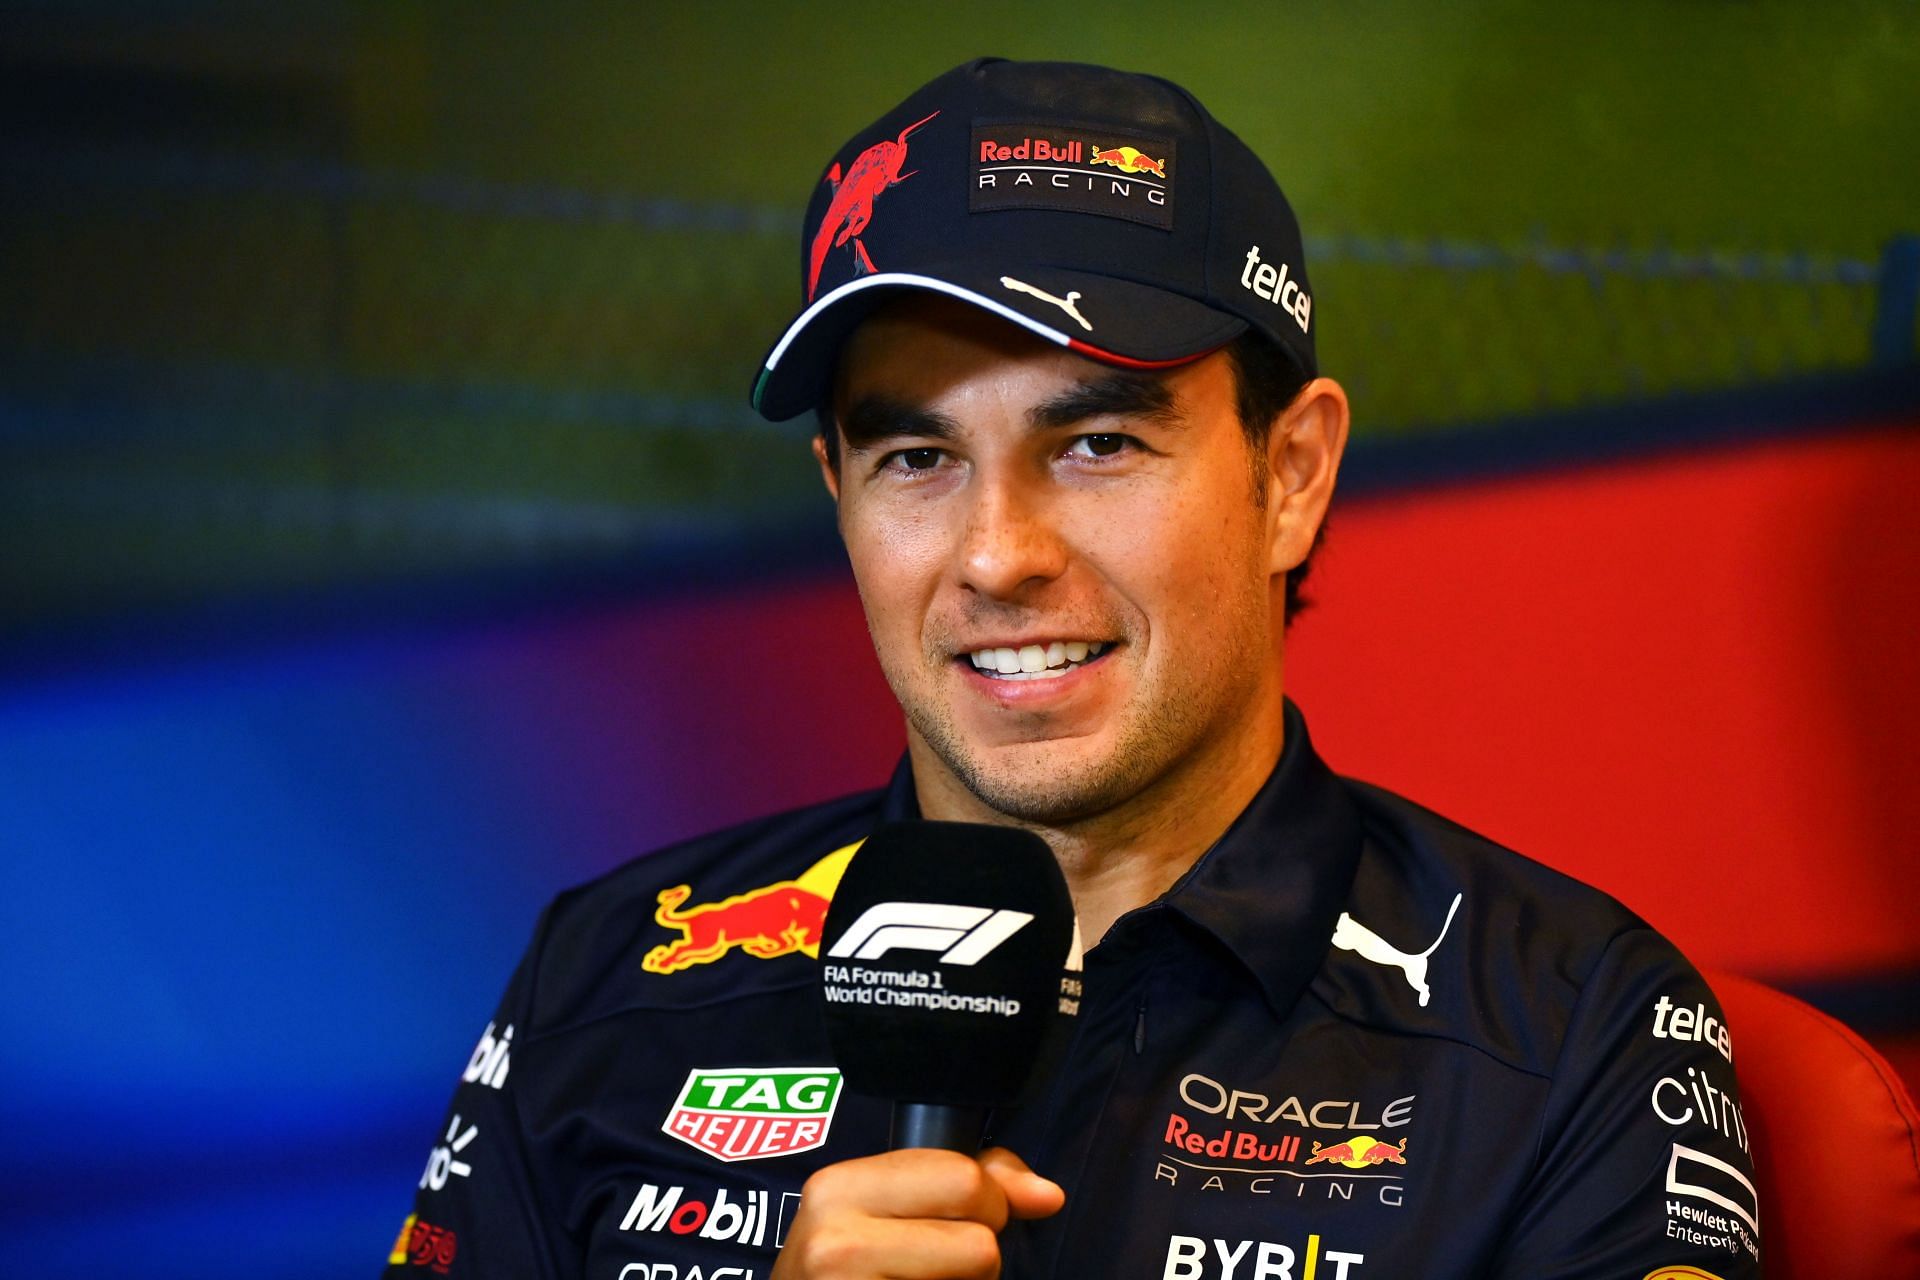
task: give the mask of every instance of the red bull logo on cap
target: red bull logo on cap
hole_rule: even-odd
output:
[[[717,960],[735,948],[759,960],[800,953],[817,960],[824,919],[834,891],[860,841],[829,853],[795,879],[777,882],[717,901],[684,908],[692,887],[683,883],[658,892],[655,922],[682,935],[678,940],[652,948],[642,960],[643,970],[664,975]]]
[[[1081,137],[1063,137],[1040,124],[974,122],[968,211],[975,214],[1009,210],[1043,209],[1120,218],[1171,231],[1173,222],[1175,146],[1173,138],[1106,134],[1104,144]]]
[[[1093,148],[1089,163],[1109,165],[1126,173],[1150,173],[1163,178],[1167,177],[1165,160],[1151,157],[1130,146],[1121,146],[1107,149]]]
[[[1405,1165],[1406,1138],[1402,1138],[1397,1144],[1384,1143],[1363,1135],[1357,1135],[1326,1147],[1317,1141],[1312,1144],[1312,1154],[1303,1162],[1308,1165],[1325,1162],[1337,1163],[1351,1169],[1365,1169],[1387,1163]]]

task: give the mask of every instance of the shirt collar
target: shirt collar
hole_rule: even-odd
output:
[[[1287,1015],[1326,955],[1338,914],[1347,900],[1359,859],[1361,830],[1358,814],[1344,785],[1314,752],[1302,714],[1290,699],[1285,704],[1284,748],[1269,778],[1227,830],[1154,906],[1173,909],[1215,937],[1249,969],[1277,1015]],[[920,816],[909,759],[903,755],[884,794],[881,813],[887,821],[915,820]]]
[[[1359,815],[1345,786],[1314,751],[1299,709],[1288,699],[1285,710],[1284,749],[1271,775],[1231,826],[1160,901],[1219,939],[1255,976],[1277,1016],[1286,1016],[1324,960],[1339,913],[1347,901],[1359,860],[1362,834]]]

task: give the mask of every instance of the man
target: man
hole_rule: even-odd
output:
[[[753,398],[775,420],[817,409],[816,461],[833,498],[880,662],[907,718],[907,757],[887,788],[655,852],[557,900],[466,1068],[390,1272],[650,1280],[828,1276],[1521,1277],[1757,1276],[1758,1220],[1727,1032],[1711,993],[1674,949],[1613,901],[1321,764],[1283,690],[1284,624],[1331,497],[1349,422],[1345,394],[1316,370],[1313,302],[1293,213],[1263,166],[1186,93],[1162,81],[1096,68],[983,60],[942,76],[848,143],[813,197],[802,242],[806,306],[767,358]],[[854,846],[880,820],[918,817],[1020,825],[1043,836],[1060,861],[1090,948],[1078,1032],[1039,1104],[993,1116],[984,1154],[886,1150],[887,1104],[842,1092],[820,1026],[816,968],[821,913]]]

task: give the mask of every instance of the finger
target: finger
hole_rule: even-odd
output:
[[[823,1209],[848,1209],[869,1217],[904,1219],[974,1219],[997,1231],[1008,1216],[1004,1192],[976,1161],[958,1153],[928,1149],[909,1149],[842,1162],[817,1171],[803,1188],[802,1213],[811,1204]]]
[[[805,1277],[809,1280],[837,1280],[842,1277],[885,1277],[889,1280],[994,1280],[1001,1270],[997,1235],[982,1223],[962,1220],[865,1218],[842,1214],[788,1240],[775,1268],[774,1278]]]
[[[996,1147],[982,1153],[977,1159],[983,1171],[999,1188],[1006,1201],[1010,1216],[1020,1219],[1044,1218],[1058,1212],[1064,1206],[1065,1192],[1058,1184],[1034,1172],[1017,1154],[1005,1148]]]

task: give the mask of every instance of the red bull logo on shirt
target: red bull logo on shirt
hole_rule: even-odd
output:
[[[678,940],[652,948],[642,960],[642,968],[651,973],[667,974],[715,961],[736,948],[755,959],[768,959],[798,953],[817,959],[825,915],[833,894],[849,860],[860,845],[856,842],[830,853],[793,880],[781,881],[714,902],[685,907],[692,887],[683,883],[659,891],[655,922],[682,935]]]
[[[1312,1154],[1303,1162],[1308,1165],[1326,1162],[1340,1164],[1351,1169],[1365,1169],[1388,1163],[1405,1166],[1406,1141],[1404,1137],[1396,1144],[1385,1143],[1364,1135],[1356,1135],[1327,1147],[1316,1141],[1312,1145]]]

